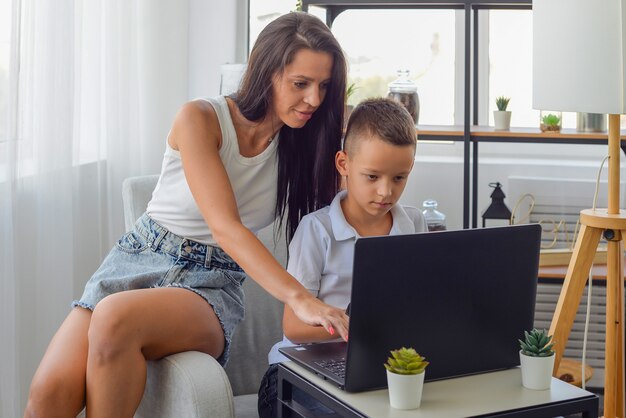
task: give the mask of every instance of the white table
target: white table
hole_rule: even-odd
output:
[[[304,408],[291,399],[291,388],[295,386],[311,395],[333,410],[342,417],[408,418],[420,417],[447,418],[483,416],[496,417],[551,417],[578,413],[582,413],[584,418],[598,418],[598,397],[594,394],[554,378],[550,390],[540,391],[525,389],[521,383],[521,373],[519,368],[425,383],[420,409],[408,411],[396,410],[389,406],[388,393],[387,389],[356,393],[348,393],[293,362],[286,362],[279,365],[278,380],[278,391],[279,417],[311,416]]]

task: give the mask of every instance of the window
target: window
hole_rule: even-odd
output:
[[[396,78],[396,70],[410,69],[410,78],[417,83],[420,105],[419,125],[463,125],[464,109],[464,14],[463,10],[431,9],[357,9],[344,11],[334,21],[332,30],[346,53],[349,65],[349,83],[355,83],[358,88],[348,101],[353,105],[368,97],[386,95],[388,84]],[[532,10],[506,10],[479,10],[479,19],[478,124],[494,126],[495,97],[502,95],[512,98],[508,109],[513,111],[512,126],[539,128],[539,110],[532,109]],[[250,46],[252,46],[259,32],[269,21],[295,8],[296,0],[250,0]],[[564,147],[560,145],[546,145],[542,148],[534,144],[494,144],[481,145],[482,151],[500,150],[502,154],[511,155],[512,146],[529,154],[546,155],[556,149],[563,157],[563,152],[570,156],[585,158],[602,152],[602,147],[580,145]],[[563,111],[563,128],[576,128],[576,113]],[[311,7],[309,11],[325,20],[325,9]],[[455,153],[462,153],[461,143],[456,143]],[[439,151],[444,149],[433,144]]]
[[[350,100],[354,104],[369,97],[386,95],[389,83],[396,79],[398,70],[408,69],[410,73],[409,78],[417,84],[420,103],[419,123],[430,125],[454,125],[455,93],[455,12],[451,10],[350,10],[339,14],[333,25],[333,32],[342,46],[347,56],[349,65],[349,82],[354,82],[357,88]]]
[[[462,122],[462,115],[456,115],[458,119],[455,123],[455,100],[462,100],[463,95],[456,93],[455,74],[457,61],[455,57],[455,10],[349,10],[340,14],[334,22],[332,30],[347,55],[349,70],[349,83],[355,83],[356,90],[348,102],[353,105],[368,97],[386,96],[389,83],[396,79],[398,70],[408,69],[412,80],[417,84],[420,103],[419,124],[450,125]],[[276,0],[270,1],[250,0],[250,48],[264,26],[277,17],[295,8],[295,0]],[[312,7],[309,11],[323,19],[325,14],[324,10]],[[364,32],[363,27],[373,28]],[[462,72],[463,62],[459,63]]]
[[[484,13],[489,13],[488,27],[489,87],[489,125],[493,125],[493,116],[492,112],[495,108],[495,97],[500,96],[512,97],[508,110],[513,110],[515,116],[512,120],[512,125],[520,127],[539,127],[539,110],[532,109],[532,10],[493,10]],[[576,128],[576,114],[572,112],[563,112],[563,128]]]

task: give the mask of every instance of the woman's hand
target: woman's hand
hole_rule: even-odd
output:
[[[288,303],[290,307],[299,319],[310,325],[324,327],[329,334],[342,337],[346,342],[348,339],[348,328],[349,320],[344,310],[326,304],[309,294],[309,295]]]

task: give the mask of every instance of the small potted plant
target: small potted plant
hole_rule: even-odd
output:
[[[551,132],[556,133],[560,132],[561,128],[562,122],[561,112],[553,111],[540,111],[540,128],[542,132]]]
[[[387,361],[384,365],[387,370],[387,376],[390,404],[393,408],[406,410],[420,408],[425,372],[425,368],[429,363],[412,348],[407,348],[403,347],[390,352],[392,356]]]
[[[553,349],[552,336],[548,336],[545,330],[534,329],[530,332],[524,331],[525,337],[524,341],[520,340],[520,358],[522,378],[522,383],[525,388],[536,390],[545,390],[550,388],[555,358],[555,353]]]
[[[507,111],[507,108],[510,101],[510,97],[500,96],[496,98],[496,104],[497,110],[493,111],[494,116],[495,128],[497,130],[510,130],[511,111]]]

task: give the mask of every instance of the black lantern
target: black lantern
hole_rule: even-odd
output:
[[[498,182],[493,183],[489,183],[489,186],[495,188],[490,197],[491,197],[492,201],[488,208],[484,211],[482,215],[483,221],[483,227],[485,227],[485,223],[486,219],[506,219],[510,225],[511,212],[505,204],[503,199],[506,197],[501,188],[502,185]]]

